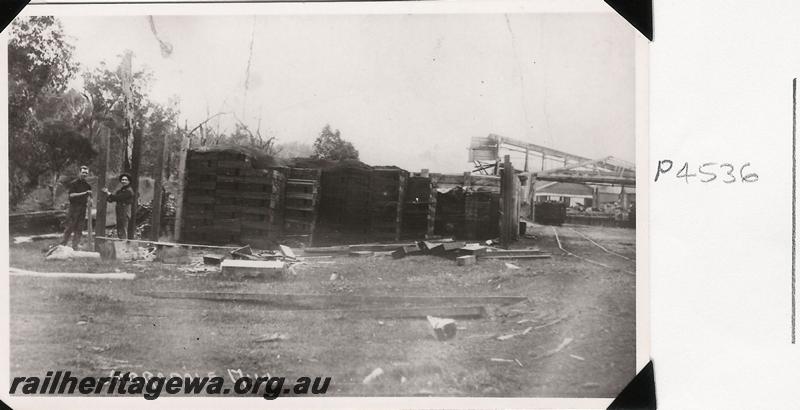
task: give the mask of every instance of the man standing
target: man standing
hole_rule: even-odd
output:
[[[65,229],[61,245],[66,245],[72,234],[72,244],[73,249],[77,250],[82,235],[83,223],[86,217],[87,203],[92,194],[92,188],[86,180],[89,174],[89,168],[86,166],[81,166],[78,178],[68,184],[69,207],[65,224]]]
[[[128,239],[127,232],[128,223],[131,213],[131,204],[133,196],[133,192],[130,186],[131,177],[128,173],[123,173],[119,176],[119,180],[121,187],[112,195],[107,188],[103,187],[103,192],[108,195],[107,200],[109,202],[115,202],[116,226],[118,238],[123,239]]]

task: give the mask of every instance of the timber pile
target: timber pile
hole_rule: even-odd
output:
[[[285,198],[284,207],[284,236],[289,237],[299,238],[305,243],[310,245],[312,242],[318,213],[321,173],[320,169],[296,168],[289,168],[289,177],[286,181],[284,194]]]
[[[464,198],[464,239],[482,239],[499,237],[499,229],[500,195],[492,192],[487,192],[475,191],[473,192],[467,192]]]
[[[211,150],[209,151],[189,151],[187,158],[187,183],[184,197],[183,234],[186,240],[201,243],[247,243],[256,246],[267,246],[269,240],[274,238],[281,229],[281,202],[285,179],[283,173],[274,169],[255,168],[263,165],[259,160],[245,153],[233,150]]]
[[[412,176],[408,178],[402,217],[402,233],[404,237],[426,237],[434,235],[436,212],[436,191],[430,177],[416,176]]]
[[[370,213],[370,230],[373,237],[379,239],[390,239],[399,240],[402,226],[403,207],[404,197],[408,172],[396,167],[374,167],[371,174],[369,203]]]
[[[319,225],[333,231],[340,231],[363,234],[368,233],[370,220],[369,209],[369,196],[371,167],[361,163],[343,161],[339,166],[322,170],[321,195],[319,213]]]

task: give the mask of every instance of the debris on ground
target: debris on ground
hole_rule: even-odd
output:
[[[131,280],[135,278],[135,274],[119,272],[109,273],[87,273],[57,272],[40,272],[18,269],[11,267],[13,268],[9,268],[9,273],[13,276],[45,277],[58,278],[89,279],[124,279]]]
[[[287,340],[288,338],[289,337],[285,334],[279,333],[274,333],[270,334],[266,334],[254,340],[254,342],[264,343],[265,342],[274,342],[278,341]]]
[[[81,259],[100,259],[100,252],[76,251],[71,247],[63,245],[57,245],[47,252],[45,259],[48,260],[58,260]]]
[[[571,357],[577,360],[584,361],[585,361],[585,358],[582,357],[577,355],[571,354],[570,353],[570,357]]]
[[[376,368],[368,375],[364,378],[362,383],[365,384],[370,384],[382,375],[384,374],[384,370],[380,368]]]
[[[279,248],[281,252],[285,257],[293,259],[297,259],[296,255],[294,253],[291,248],[283,245],[279,245]]]
[[[464,256],[460,256],[456,258],[457,265],[460,266],[474,265],[476,262],[476,257],[473,255],[466,255]]]
[[[226,259],[220,264],[221,268],[221,273],[223,277],[242,278],[250,277],[261,278],[277,278],[283,275],[285,267],[285,263],[280,261],[250,260]]]
[[[225,256],[216,254],[206,254],[204,255],[203,256],[203,263],[207,265],[216,265],[216,266],[220,265],[223,260],[225,259]]]
[[[157,261],[168,264],[185,264],[190,262],[189,258],[189,254],[187,249],[179,247],[157,247],[155,255],[155,261]]]
[[[506,262],[505,265],[506,268],[509,269],[520,269],[520,267],[514,264]]]
[[[442,318],[430,316],[427,316],[427,319],[433,330],[435,336],[439,341],[443,341],[451,339],[455,336],[456,332],[456,324],[455,320],[447,318]]]
[[[59,239],[64,235],[61,233],[53,233],[49,234],[26,236],[18,236],[13,238],[13,243],[15,244],[28,243],[41,240],[52,239]]]
[[[535,356],[534,359],[538,359],[554,355],[562,350],[574,340],[571,338],[565,338],[556,348],[549,350],[546,352],[540,355]]]

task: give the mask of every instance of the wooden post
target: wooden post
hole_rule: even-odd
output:
[[[87,216],[87,229],[88,241],[91,246],[95,245],[94,244],[94,235],[93,224],[92,211],[93,207],[92,204],[93,198],[87,198],[87,211],[86,209]],[[81,230],[81,227],[77,228]]]
[[[185,178],[185,171],[187,158],[188,140],[188,136],[183,136],[181,139],[181,144],[178,167],[178,187],[176,199],[176,208],[174,234],[174,240],[177,241],[181,239],[181,232],[184,196]]]
[[[471,185],[471,172],[467,171],[468,172],[464,172],[463,175],[464,180],[463,181],[463,185],[462,185],[465,190],[469,188]]]
[[[94,198],[97,198],[96,211],[96,216],[95,237],[105,237],[106,220],[107,212],[107,196],[101,190],[107,186],[107,172],[109,156],[109,151],[110,129],[101,125],[100,134],[98,173],[97,192]],[[95,242],[94,246],[96,251],[98,246]]]
[[[501,198],[502,202],[501,209],[501,243],[504,247],[508,248],[513,240],[514,236],[514,232],[518,230],[517,222],[513,220],[515,214],[514,209],[515,202],[514,197],[516,193],[514,181],[514,172],[509,155],[505,155],[503,170],[501,181]]]
[[[531,173],[529,179],[529,190],[530,212],[530,220],[535,222],[535,190],[534,186],[536,181],[535,174]]]
[[[525,155],[524,170],[525,172],[529,172],[529,149],[527,146],[525,149]]]
[[[628,206],[628,200],[627,195],[625,191],[625,186],[623,185],[622,184],[620,194],[621,198],[620,202],[623,210],[627,210]]]
[[[139,171],[141,159],[141,146],[142,134],[141,130],[139,130],[133,134],[133,147],[131,171],[131,186],[133,193],[131,205],[131,216],[127,234],[129,239],[135,239],[135,235],[137,224],[137,213],[139,194]]]
[[[153,207],[151,218],[151,232],[150,239],[154,241],[158,241],[160,236],[161,218],[162,203],[164,199],[163,196],[163,180],[165,157],[167,153],[167,145],[166,140],[169,134],[165,133],[163,137],[159,139],[159,146],[157,152],[161,152],[157,160],[156,165],[154,186]]]
[[[593,187],[592,202],[592,208],[599,209],[600,209],[599,193],[599,189],[597,186]]]

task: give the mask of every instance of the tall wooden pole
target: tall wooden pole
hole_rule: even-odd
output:
[[[135,235],[137,224],[137,216],[139,193],[139,171],[141,159],[141,150],[142,130],[136,130],[133,135],[133,146],[131,176],[131,186],[133,193],[131,208],[131,218],[129,222],[128,239],[135,239]]]
[[[161,218],[162,203],[164,199],[162,194],[163,188],[163,180],[165,157],[167,153],[167,145],[166,141],[167,137],[167,133],[165,133],[163,138],[159,138],[159,146],[157,152],[160,154],[156,163],[154,187],[153,205],[151,217],[151,224],[150,239],[154,241],[158,240],[160,236]]]
[[[181,139],[181,145],[179,157],[178,172],[178,189],[176,199],[176,208],[174,234],[174,240],[177,241],[181,239],[182,223],[184,198],[185,180],[185,172],[187,157],[187,153],[189,142],[189,137],[184,133]]]
[[[514,209],[516,192],[514,181],[515,177],[513,167],[510,160],[510,155],[505,155],[502,175],[501,180],[501,197],[502,201],[501,228],[501,242],[504,247],[508,248],[513,240],[514,236],[514,232],[518,229],[517,221],[514,221],[514,216],[516,213]]]
[[[107,127],[101,125],[99,143],[99,155],[97,193],[94,198],[97,198],[96,209],[96,216],[95,237],[105,237],[106,220],[107,212],[107,196],[101,190],[107,186],[107,173],[109,157],[110,131]],[[95,243],[95,249],[97,248]]]

